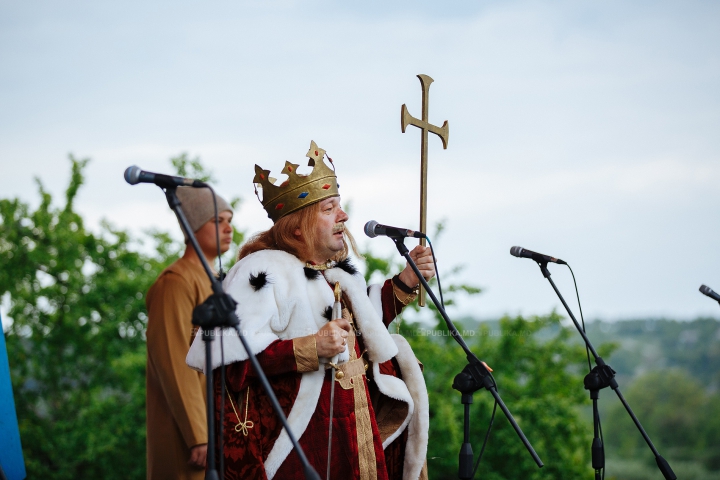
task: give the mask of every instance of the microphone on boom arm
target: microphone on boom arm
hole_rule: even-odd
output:
[[[719,294],[714,291],[709,287],[704,284],[700,286],[699,291],[705,295],[719,302],[720,302],[720,294]]]
[[[427,238],[426,235],[421,232],[379,224],[375,220],[370,220],[365,224],[364,229],[365,234],[370,238],[374,238],[378,236],[386,236],[392,238],[403,238],[407,237],[422,238]]]
[[[564,265],[568,264],[566,262],[560,259],[528,250],[518,246],[513,246],[510,250],[511,255],[520,258],[530,258],[537,262],[542,263],[551,262]]]
[[[168,188],[182,186],[187,186],[200,188],[209,186],[202,181],[178,176],[174,176],[144,171],[137,166],[130,166],[125,170],[124,177],[128,184],[134,185],[141,183],[151,183],[163,188]]]

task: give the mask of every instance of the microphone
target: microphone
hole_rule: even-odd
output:
[[[567,263],[560,259],[528,250],[518,246],[513,246],[510,250],[511,255],[520,258],[530,258],[537,262],[545,263],[550,262],[566,265]]]
[[[720,295],[714,291],[709,287],[704,284],[700,286],[699,291],[705,295],[719,302],[720,302]]]
[[[392,238],[402,238],[406,237],[423,238],[427,238],[425,234],[412,230],[388,226],[380,224],[373,220],[369,220],[365,225],[363,230],[368,237],[373,238],[379,236],[386,236]]]
[[[124,177],[128,184],[134,185],[141,183],[151,183],[164,188],[179,187],[177,186],[205,187],[208,185],[203,182],[198,180],[182,177],[155,173],[143,171],[137,166],[131,166],[126,169],[124,173]]]

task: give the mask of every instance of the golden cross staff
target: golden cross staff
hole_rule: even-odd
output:
[[[449,127],[446,120],[441,128],[429,123],[429,89],[431,84],[434,80],[430,77],[423,74],[416,75],[420,81],[422,89],[422,119],[420,120],[409,114],[405,104],[402,105],[401,112],[401,125],[403,134],[408,124],[413,125],[421,129],[421,170],[420,193],[420,232],[426,233],[427,209],[427,183],[428,161],[428,132],[432,132],[440,137],[443,143],[443,148],[447,150],[447,146],[449,135]],[[425,306],[425,293],[421,285],[418,305],[422,307]],[[426,242],[424,238],[421,241],[421,245],[425,246]]]
[[[333,418],[335,387],[336,379],[340,380],[340,379],[344,378],[344,374],[341,370],[336,373],[338,359],[338,355],[334,355],[329,363],[332,368],[331,375],[331,386],[330,401],[329,424],[328,454],[326,480],[330,480],[332,440]],[[332,320],[342,318],[341,289],[340,283],[336,281],[334,288],[334,293],[335,301],[333,305],[333,311]]]

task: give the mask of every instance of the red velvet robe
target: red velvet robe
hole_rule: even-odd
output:
[[[267,457],[282,429],[282,425],[274,413],[271,404],[248,360],[226,365],[226,385],[235,407],[234,411],[226,391],[224,398],[224,464],[226,480],[245,479],[266,479],[263,463]],[[345,390],[336,385],[333,418],[333,446],[330,478],[348,480],[360,479],[353,390]],[[302,375],[297,369],[292,340],[276,340],[257,356],[271,384],[285,415],[289,414],[297,395]],[[327,470],[327,458],[331,372],[327,370],[316,410],[299,442],[311,464],[323,479]],[[364,376],[374,441],[378,480],[402,480],[406,431],[383,451],[371,398],[378,388]],[[391,281],[387,280],[381,290],[384,324],[389,325],[404,306],[394,295]],[[298,455],[293,449],[275,475],[276,479],[305,479]],[[221,386],[217,368],[214,373],[216,417],[219,422]],[[254,423],[247,436],[236,430],[238,419],[245,421],[246,398],[249,398],[246,419]],[[400,376],[397,362],[393,359],[380,365],[382,374]],[[355,352],[359,358],[363,350],[361,336],[356,336]]]

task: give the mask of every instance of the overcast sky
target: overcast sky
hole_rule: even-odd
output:
[[[429,74],[435,81],[430,90],[430,121],[437,125],[448,119],[451,137],[446,151],[437,137],[430,137],[429,223],[446,218],[447,230],[436,246],[442,273],[458,263],[467,266],[461,278],[484,288],[485,293],[455,312],[489,318],[506,313],[545,314],[560,304],[534,262],[509,256],[509,247],[517,245],[565,259],[575,270],[586,317],[612,320],[653,316],[688,319],[701,315],[720,316],[719,305],[697,292],[702,282],[720,291],[719,207],[720,148],[720,2],[682,2],[444,1],[108,2],[0,1],[0,195],[39,203],[32,177],[39,176],[57,199],[69,181],[68,153],[92,160],[76,206],[94,229],[101,218],[139,233],[149,227],[178,230],[159,189],[146,185],[131,187],[121,179],[125,167],[135,164],[152,171],[170,172],[169,158],[183,152],[199,156],[218,178],[217,189],[223,196],[245,198],[234,224],[253,233],[271,226],[251,187],[255,162],[279,174],[286,159],[302,165],[311,138],[335,160],[344,202],[352,200],[351,230],[362,243],[371,242],[376,253],[393,253],[389,239],[365,239],[361,228],[367,220],[411,228],[418,226],[419,168],[419,130],[400,131],[400,105],[419,118],[421,93],[417,73]],[[552,266],[553,277],[569,300],[575,295],[567,268]]]

